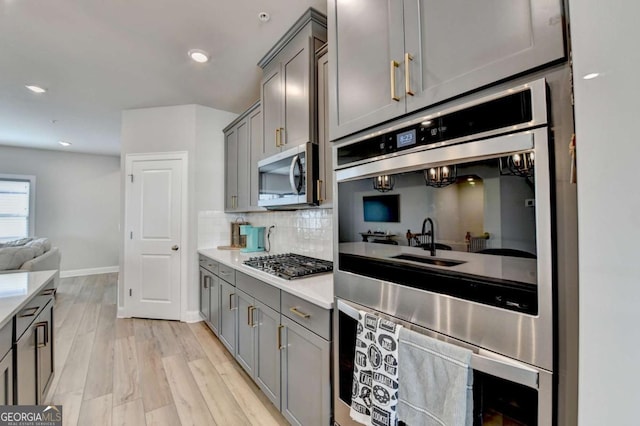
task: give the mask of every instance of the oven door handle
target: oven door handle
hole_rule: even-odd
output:
[[[480,349],[479,353],[473,353],[472,358],[472,368],[481,372],[532,388],[538,390],[539,388],[539,371],[533,367],[527,365],[487,351]]]
[[[337,309],[357,321],[359,320],[359,311],[344,302],[340,300],[337,300]]]
[[[471,367],[475,370],[538,390],[539,388],[539,371],[533,367],[485,350],[481,349],[479,351],[472,354]],[[355,320],[359,320],[359,311],[341,300],[337,300],[337,309]],[[450,345],[455,343],[448,342]]]

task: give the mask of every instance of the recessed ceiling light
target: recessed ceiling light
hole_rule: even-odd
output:
[[[584,76],[583,75],[583,79],[588,80],[593,79],[599,76],[601,74],[597,73],[590,73]]]
[[[266,12],[260,12],[258,15],[259,20],[262,22],[268,22],[270,19],[270,15]]]
[[[73,145],[69,142],[68,142],[60,140],[60,141],[57,142],[62,146],[67,147]]]
[[[193,49],[188,52],[189,57],[194,61],[200,63],[205,63],[209,60],[209,56],[208,55],[205,51],[198,49]]]
[[[47,90],[41,87],[33,85],[26,85],[25,87],[35,93],[45,93]]]

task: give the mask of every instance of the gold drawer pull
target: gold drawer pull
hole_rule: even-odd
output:
[[[325,200],[322,197],[322,191],[321,193],[322,187],[322,185],[323,181],[319,179],[318,181],[317,179],[317,198],[319,203],[321,203]]]
[[[312,315],[304,313],[300,311],[295,307],[291,307],[289,311],[300,317],[304,319],[307,319]]]
[[[277,344],[278,350],[280,350],[284,349],[284,346],[282,346],[281,330],[285,327],[282,325],[278,325],[277,334]]]

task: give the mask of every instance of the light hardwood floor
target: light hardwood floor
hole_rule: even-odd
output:
[[[286,421],[233,359],[219,341],[203,323],[188,324],[179,322],[142,319],[116,319],[116,274],[98,275],[61,279],[54,313],[55,335],[55,376],[48,393],[47,404],[62,404],[64,425],[226,425],[288,425]]]

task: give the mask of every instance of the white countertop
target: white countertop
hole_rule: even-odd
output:
[[[0,274],[0,328],[6,324],[27,304],[29,300],[41,290],[54,276],[56,272],[54,269],[50,271],[24,272]]]
[[[309,277],[292,280],[286,280],[248,266],[244,265],[242,261],[247,260],[251,257],[266,255],[268,254],[264,252],[250,253],[242,253],[238,250],[219,250],[215,248],[206,248],[202,249],[197,249],[199,253],[244,273],[312,303],[326,309],[332,309],[334,296],[333,285],[333,273],[321,274]]]
[[[432,269],[488,277],[537,285],[537,259],[532,259],[473,253],[459,251],[437,250],[434,258],[463,261],[466,263],[449,267],[398,259],[389,259],[393,256],[401,254],[409,254],[432,259],[429,252],[417,247],[400,246],[359,242],[353,243],[340,243],[338,252],[373,258],[375,258],[424,267]]]

